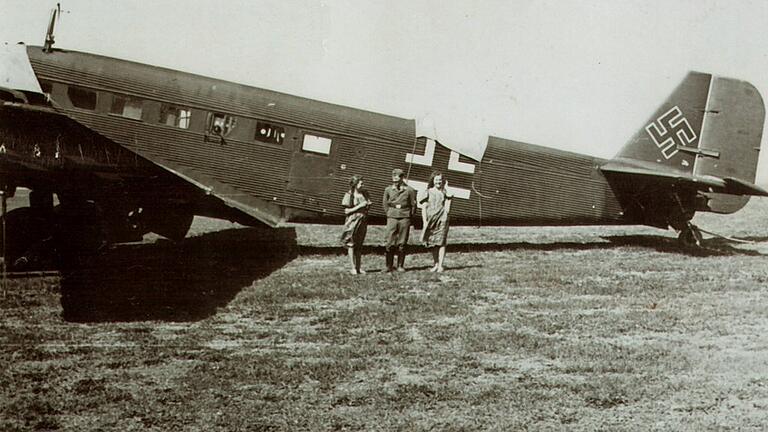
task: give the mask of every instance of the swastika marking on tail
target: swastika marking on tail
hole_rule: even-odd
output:
[[[696,141],[697,136],[687,120],[683,115],[678,106],[674,106],[651,123],[644,128],[660,150],[665,159],[669,159],[678,152],[677,145],[686,146]]]

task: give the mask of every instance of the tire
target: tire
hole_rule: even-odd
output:
[[[148,225],[149,230],[173,241],[179,242],[185,238],[193,222],[194,216],[191,212],[185,212],[184,209],[170,209],[163,213],[163,217],[156,217],[151,220]]]
[[[53,243],[47,240],[51,239],[53,234],[52,220],[49,213],[29,207],[23,207],[9,211],[5,218],[5,230],[6,238],[2,240],[2,233],[0,233],[0,242],[5,239],[5,257],[8,270],[35,270],[46,266],[55,252],[53,248]]]
[[[703,239],[702,235],[700,231],[695,225],[689,225],[680,232],[678,239],[680,243],[683,247],[691,248],[696,247],[696,248],[701,247],[701,243]]]
[[[57,217],[57,227],[55,235],[58,247],[63,254],[91,255],[96,253],[107,245],[108,241],[104,224],[103,214],[97,205],[92,202],[79,202],[75,203],[63,204],[58,208]]]

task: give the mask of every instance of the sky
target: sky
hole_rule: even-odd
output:
[[[350,0],[153,1],[65,0],[56,31],[56,47],[94,53],[177,69],[278,91],[407,118],[430,119],[438,133],[471,141],[492,135],[610,159],[639,130],[690,69],[750,81],[768,100],[768,2],[740,0],[722,1],[690,0],[590,1]],[[57,1],[0,0],[0,41],[42,45],[50,13]],[[768,144],[764,133],[758,183],[768,184]]]

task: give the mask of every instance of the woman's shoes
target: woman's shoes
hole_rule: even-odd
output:
[[[441,273],[445,271],[445,269],[444,267],[439,265],[440,264],[436,264],[428,271],[432,272],[436,272]]]

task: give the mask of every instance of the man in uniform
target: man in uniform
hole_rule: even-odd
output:
[[[393,169],[392,174],[392,185],[385,188],[383,196],[383,206],[387,216],[386,235],[386,261],[387,273],[394,270],[394,260],[395,248],[397,248],[397,271],[404,272],[405,248],[408,240],[411,223],[411,218],[416,212],[416,191],[404,183],[404,172],[400,169]]]

